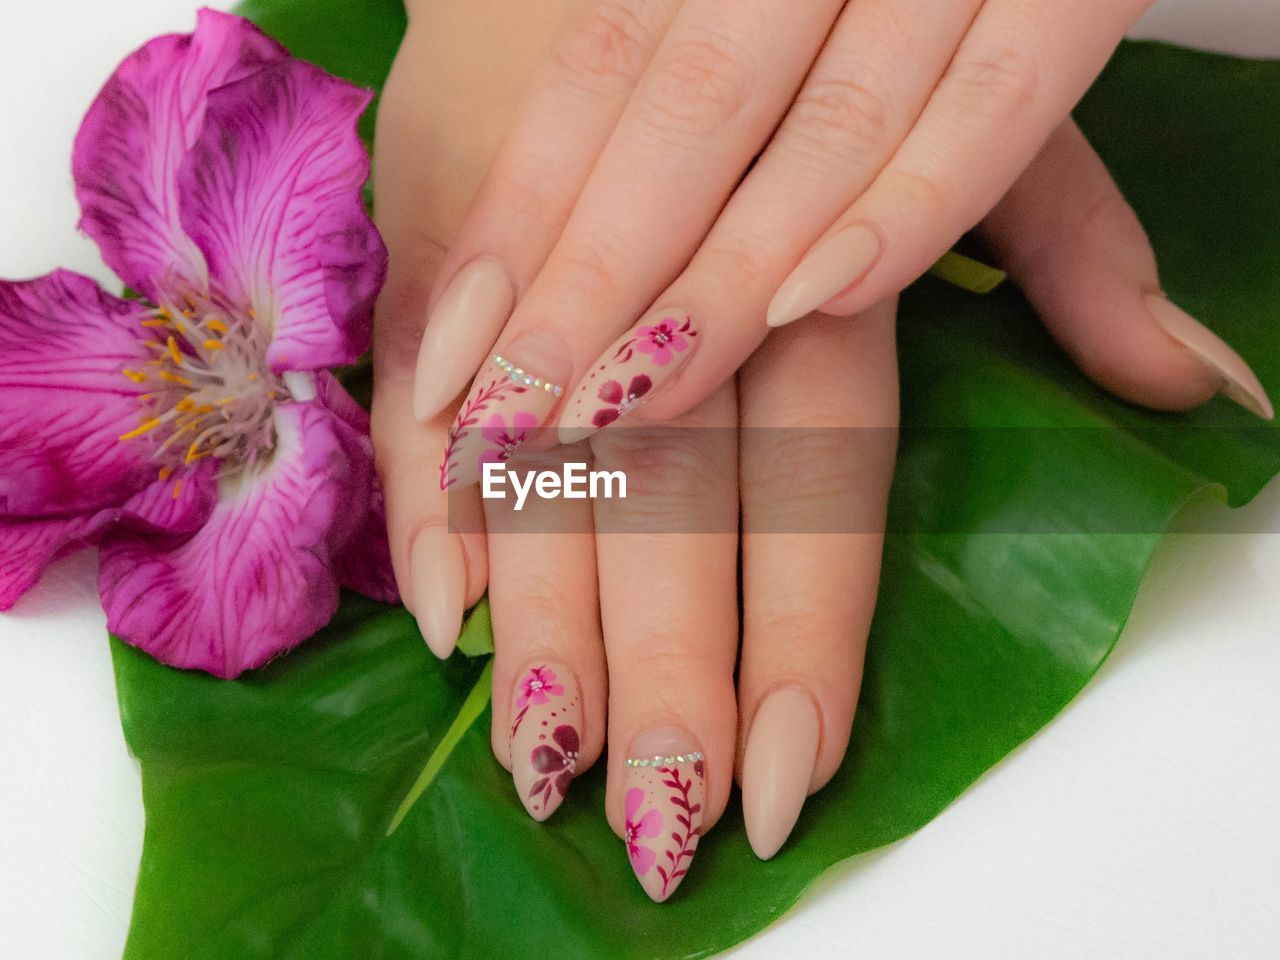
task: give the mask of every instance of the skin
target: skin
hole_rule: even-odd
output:
[[[410,4],[410,27],[382,99],[376,151],[377,220],[391,251],[391,269],[375,326],[374,443],[386,492],[392,554],[402,594],[415,614],[415,583],[456,579],[458,615],[489,588],[496,644],[493,741],[497,759],[507,765],[511,692],[521,669],[546,658],[571,665],[583,690],[582,771],[611,743],[607,815],[616,832],[623,828],[622,765],[632,738],[645,727],[672,722],[694,733],[707,757],[707,828],[722,814],[755,710],[779,683],[800,686],[818,706],[821,734],[809,792],[827,783],[845,753],[879,573],[881,537],[873,524],[858,534],[749,533],[743,541],[741,650],[737,572],[739,542],[734,534],[446,533],[447,520],[482,515],[478,493],[455,493],[450,505],[433,480],[455,404],[421,424],[411,413],[418,344],[430,310],[456,269],[484,251],[507,259],[520,299],[511,326],[548,314],[548,297],[569,312],[588,302],[616,307],[579,319],[584,341],[606,345],[662,291],[662,278],[674,276],[727,324],[698,350],[705,366],[684,374],[644,415],[687,426],[874,427],[890,439],[898,418],[892,294],[994,204],[980,230],[1068,352],[1100,384],[1135,402],[1172,410],[1204,402],[1221,382],[1151,323],[1141,296],[1160,289],[1153,256],[1141,228],[1078,130],[1062,117],[1140,4],[1128,4],[1099,28],[1075,81],[1029,109],[1039,126],[1019,132],[992,178],[976,179],[980,155],[968,156],[953,180],[976,190],[977,204],[947,213],[942,233],[910,239],[876,282],[827,306],[841,317],[814,316],[764,337],[763,311],[772,290],[742,282],[734,267],[765,262],[774,287],[847,205],[866,201],[862,181],[843,183],[844,197],[809,198],[794,221],[767,217],[749,252],[734,246],[753,210],[778,208],[789,177],[829,181],[819,167],[785,172],[805,156],[802,145],[765,154],[729,203],[725,183],[690,184],[683,201],[698,213],[660,235],[636,213],[635,190],[649,191],[666,215],[663,177],[703,175],[667,166],[653,182],[634,183],[641,152],[579,149],[630,102],[640,69],[608,58],[594,84],[597,103],[565,109],[566,88],[547,85],[572,55],[594,5],[563,0],[516,6],[501,0],[436,0]],[[655,452],[640,432],[618,425],[592,437],[594,456],[630,464],[640,483],[661,484],[704,511],[735,509],[766,527],[778,506],[833,495],[879,522],[892,471],[892,442],[851,458],[835,448],[794,450],[746,437],[734,450],[677,442]],[[780,86],[787,95],[756,116],[754,130],[777,121],[818,52],[829,22],[785,37],[786,76],[761,73],[752,95]],[[583,286],[583,249],[600,240],[606,224],[626,240],[627,279],[609,290]],[[921,77],[887,63],[879,73],[902,100],[918,101],[937,85],[938,57]],[[689,156],[722,178],[743,165],[742,149],[708,161],[712,137],[689,145]],[[439,531],[440,548],[413,570],[411,543],[425,530]],[[802,456],[815,465],[805,489],[775,464]],[[1045,4],[1009,4],[1015,22],[1047,25]],[[918,124],[899,130],[918,161],[930,140]],[[896,48],[912,49],[909,23],[894,21]],[[590,532],[593,517],[580,513],[558,519]],[[710,125],[697,115],[667,137]],[[675,17],[679,3],[637,5]],[[643,465],[660,455],[663,471],[646,478]],[[879,193],[873,209],[893,211],[895,202]],[[748,23],[768,23],[760,3]],[[555,508],[590,512],[590,503]]]

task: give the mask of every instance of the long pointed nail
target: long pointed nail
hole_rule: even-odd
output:
[[[465,560],[459,538],[449,532],[445,524],[431,524],[418,531],[410,548],[410,572],[413,594],[414,611],[420,631],[429,648],[442,660],[452,653],[461,629],[466,579]]]
[[[525,334],[491,357],[477,376],[472,388],[451,428],[440,470],[440,489],[469,486],[479,481],[486,463],[504,463],[545,422],[563,393],[563,385],[571,370],[572,361],[568,350],[558,336],[545,329]]]
[[[1222,394],[1263,419],[1274,420],[1274,408],[1257,376],[1244,360],[1224,341],[1196,319],[1159,293],[1146,296],[1146,305],[1151,315],[1166,333],[1186,348],[1224,382],[1220,390]]]
[[[511,767],[516,790],[529,815],[539,822],[546,820],[561,803],[576,772],[583,724],[583,711],[578,684],[572,672],[562,664],[545,662],[531,666],[519,676],[512,698],[512,724],[509,738]]]
[[[771,327],[780,327],[803,317],[860,281],[868,274],[880,256],[883,244],[879,233],[867,225],[854,224],[824,239],[812,248],[777,291],[767,310],[766,323]]]
[[[657,903],[667,900],[683,880],[694,856],[701,830],[705,800],[704,759],[698,745],[687,731],[674,727],[652,728],[637,736],[625,764],[625,839],[632,868],[648,896]]]
[[[559,437],[561,443],[573,443],[612,423],[646,401],[687,362],[694,352],[699,331],[689,314],[682,310],[653,311],[616,341],[589,369],[589,373],[568,401],[560,420]]]
[[[791,833],[808,794],[816,762],[819,733],[819,720],[815,704],[807,692],[797,687],[783,687],[772,692],[757,709],[747,740],[742,772],[742,797],[745,825],[751,847],[760,859],[769,859],[779,850]]]
[[[415,373],[413,411],[416,419],[423,423],[434,416],[461,392],[468,382],[469,372],[476,368],[500,333],[514,306],[515,293],[507,273],[497,261],[484,258],[473,261],[458,272],[445,290],[431,314],[422,337]]]

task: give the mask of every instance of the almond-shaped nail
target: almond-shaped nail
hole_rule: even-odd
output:
[[[540,822],[546,820],[560,805],[576,772],[583,725],[583,712],[580,691],[573,673],[561,663],[542,662],[531,665],[518,678],[512,698],[512,722],[509,740],[512,775],[518,795],[531,817]]]
[[[612,423],[649,399],[688,361],[696,347],[699,330],[691,316],[683,310],[653,311],[621,337],[590,367],[586,376],[567,402],[560,419],[559,438],[561,443],[573,443]]]
[[[496,340],[513,309],[515,293],[507,273],[498,262],[487,257],[473,261],[460,270],[448,285],[431,313],[422,338],[415,371],[413,408],[415,419],[425,422],[438,413],[464,389],[470,375]]]
[[[441,489],[470,486],[480,480],[486,463],[505,463],[547,419],[563,393],[563,383],[571,369],[571,357],[559,337],[546,330],[527,333],[491,356],[479,373],[450,430],[439,473]]]
[[[882,250],[882,241],[879,233],[867,225],[855,224],[841,230],[822,240],[812,248],[778,289],[767,310],[766,321],[769,327],[780,327],[802,318],[864,278],[879,258]]]
[[[705,781],[704,758],[696,742],[686,731],[674,726],[649,729],[635,738],[625,764],[625,841],[631,865],[642,887],[654,902],[663,902],[669,898],[685,877],[694,856],[700,835],[705,801]]]
[[[453,651],[461,629],[465,598],[466,571],[464,554],[458,537],[450,533],[445,524],[432,524],[417,531],[410,548],[410,573],[413,595],[413,607],[419,628],[428,647],[441,659],[447,658]]]
[[[1263,419],[1274,419],[1274,408],[1264,388],[1251,368],[1229,345],[1195,318],[1160,294],[1151,294],[1146,297],[1147,310],[1166,333],[1187,349],[1213,373],[1223,380],[1222,394]]]
[[[770,693],[757,709],[748,735],[742,771],[742,801],[747,836],[753,850],[760,859],[769,859],[779,850],[791,833],[808,794],[816,762],[819,736],[819,719],[814,701],[805,690],[795,687],[782,687]]]

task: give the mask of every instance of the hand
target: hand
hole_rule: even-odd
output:
[[[536,403],[520,398],[527,424],[558,422],[561,440],[579,439],[599,427],[591,374],[629,350],[648,350],[655,360],[644,416],[661,422],[692,407],[728,378],[774,326],[812,311],[852,315],[905,287],[994,206],[1036,156],[1149,1],[903,0],[814,0],[803,7],[772,0],[654,0],[640,4],[594,0],[575,9],[541,68],[440,271],[420,362],[417,413],[429,417],[452,400],[478,365],[472,397],[515,368],[543,390]],[[1128,398],[1174,409],[1203,401],[1220,387],[1265,413],[1265,396],[1235,355],[1168,303],[1141,299],[1159,292],[1158,279],[1141,238],[1099,163],[1066,127],[1058,147],[1084,163],[1100,211],[1125,229],[1119,244],[1143,251],[1109,271],[1130,294],[1101,314],[1072,313],[1054,333],[1090,373]],[[471,483],[480,435],[459,421],[444,456],[444,483]],[[1153,388],[1150,368],[1177,373]],[[1116,312],[1126,315],[1125,334],[1114,337]],[[677,316],[681,331],[654,324]]]

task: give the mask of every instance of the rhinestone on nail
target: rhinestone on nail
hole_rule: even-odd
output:
[[[696,751],[690,753],[667,756],[656,755],[650,758],[629,758],[625,760],[625,767],[642,767],[690,763],[694,763],[702,760],[703,756],[700,752]]]
[[[526,372],[523,368],[516,367],[512,362],[499,355],[493,355],[493,364],[505,373],[510,381],[543,390],[557,397],[561,396],[563,392],[561,387],[543,379]]]

